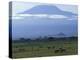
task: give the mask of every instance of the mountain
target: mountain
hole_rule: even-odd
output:
[[[54,37],[66,37],[68,36],[64,33],[62,32],[58,32],[60,33],[54,35]]]
[[[64,33],[61,32],[56,35],[62,37],[66,36]]]
[[[21,13],[22,14],[45,14],[54,15],[52,14],[57,15],[63,15],[69,17],[71,17],[77,15],[71,12],[65,11],[60,10],[58,7],[51,5],[39,5],[37,6],[36,6],[32,8]]]

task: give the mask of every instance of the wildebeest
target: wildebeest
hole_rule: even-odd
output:
[[[54,51],[55,53],[59,53],[66,52],[66,49],[60,48]]]
[[[62,48],[59,48],[60,52],[66,52],[66,49]]]
[[[56,49],[58,50],[53,51],[56,53],[57,53],[61,50]]]

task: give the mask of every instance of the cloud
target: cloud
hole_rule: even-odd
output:
[[[17,14],[17,16],[26,17],[47,17],[47,14]]]
[[[29,17],[33,18],[31,17],[38,18],[46,18],[55,19],[53,20],[58,19],[59,21],[59,19],[63,20],[61,19],[72,20],[77,20],[78,17],[77,16],[73,16],[69,18],[69,17],[62,15],[57,15],[53,14],[55,15],[43,14],[17,14],[14,16],[12,16],[12,19],[21,20],[19,19],[24,19],[26,16],[26,18]]]
[[[48,17],[51,18],[56,19],[60,19],[69,18],[63,15],[52,15]]]
[[[55,15],[43,14],[17,14],[17,16],[22,17],[32,17],[43,18],[47,18],[56,19],[60,19],[69,18],[63,15]]]
[[[13,20],[18,19],[16,20],[21,19],[23,18],[19,16],[12,16],[12,19],[15,19]]]

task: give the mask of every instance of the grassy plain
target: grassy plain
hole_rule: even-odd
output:
[[[34,40],[29,41],[23,40],[16,40],[12,42],[12,57],[15,58],[21,58],[34,57],[50,56],[54,56],[67,55],[74,55],[78,53],[78,45],[77,47],[78,43],[77,37],[69,37],[67,38],[58,38],[52,39],[48,40],[50,39],[45,40],[47,39],[40,40],[36,40],[32,41]]]

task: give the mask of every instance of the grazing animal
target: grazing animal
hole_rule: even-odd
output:
[[[60,52],[65,52],[66,50],[67,49],[59,48]]]
[[[56,50],[53,52],[57,53],[61,50]]]
[[[60,52],[65,52],[67,50],[65,49],[61,49]]]
[[[66,49],[60,48],[54,51],[55,53],[59,53],[66,52]]]
[[[49,49],[52,47],[47,47]]]

